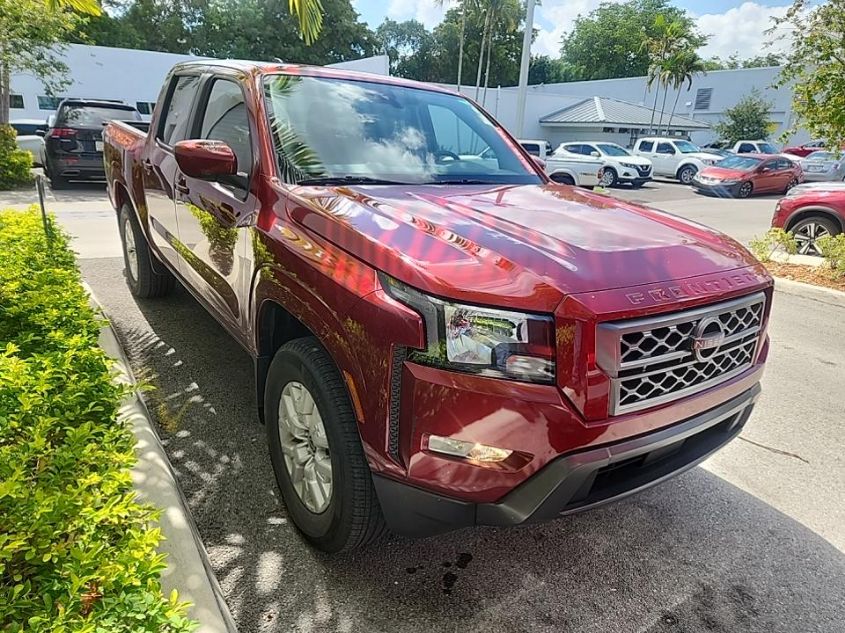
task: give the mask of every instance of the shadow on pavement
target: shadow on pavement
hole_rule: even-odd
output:
[[[477,528],[419,541],[394,537],[360,552],[330,557],[313,552],[299,537],[280,504],[267,453],[264,430],[257,421],[251,360],[182,288],[165,300],[135,303],[124,286],[121,260],[83,261],[83,273],[111,316],[139,378],[157,386],[146,397],[240,631],[355,632],[524,631],[649,632],[746,631],[802,633],[844,631],[845,555],[809,529],[717,476],[697,468],[653,490],[606,508],[545,524],[514,529]]]

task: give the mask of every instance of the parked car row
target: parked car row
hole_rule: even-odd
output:
[[[789,191],[787,195],[777,202],[772,220],[772,226],[792,232],[798,245],[798,253],[806,255],[822,255],[818,240],[827,236],[834,236],[845,231],[845,183],[811,183],[797,186]]]

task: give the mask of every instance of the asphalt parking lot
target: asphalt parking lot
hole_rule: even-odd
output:
[[[78,240],[83,273],[108,311],[139,377],[156,388],[146,396],[240,631],[353,632],[525,631],[620,632],[845,632],[845,474],[842,390],[845,380],[845,343],[841,331],[845,301],[834,295],[785,287],[776,293],[770,329],[773,343],[762,399],[741,437],[701,466],[641,495],[603,509],[541,525],[514,529],[476,528],[418,542],[394,537],[354,554],[326,557],[306,547],[289,522],[276,492],[263,431],[256,418],[251,360],[183,289],[160,301],[134,301],[124,284],[116,224],[102,190],[78,188],[50,198],[51,207]],[[775,198],[732,201],[701,197],[678,184],[656,183],[639,190],[613,190],[617,197],[644,202],[717,227],[744,242],[767,229]],[[4,198],[2,206],[29,202],[24,195]]]

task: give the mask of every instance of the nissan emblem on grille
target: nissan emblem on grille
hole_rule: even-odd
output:
[[[597,332],[597,358],[599,366],[611,377],[611,392],[610,415],[617,415],[676,400],[724,382],[745,371],[753,364],[760,338],[766,295],[756,294],[705,307],[633,320],[599,324]]]
[[[698,360],[704,361],[713,356],[719,347],[724,342],[725,336],[723,327],[719,319],[715,317],[709,317],[699,321],[695,328],[691,339],[693,352]]]

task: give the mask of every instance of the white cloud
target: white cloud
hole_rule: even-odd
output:
[[[545,0],[541,6],[537,6],[535,13],[535,26],[538,30],[538,34],[532,47],[532,53],[536,55],[548,55],[552,57],[559,57],[561,45],[561,38],[572,29],[578,15],[585,15],[595,9],[601,4],[603,0]],[[625,0],[609,0],[613,2],[622,2]],[[545,27],[547,23],[551,28]]]
[[[764,45],[769,38],[764,33],[771,25],[771,18],[784,15],[789,5],[770,7],[749,1],[720,14],[693,15],[700,31],[711,36],[707,46],[700,51],[703,57],[719,56],[725,58],[736,52],[742,58],[751,57],[773,51],[784,51],[788,46],[788,42],[777,42],[773,48],[767,49]],[[539,31],[532,49],[533,54],[545,54],[555,57],[559,55],[561,38],[572,29],[577,16],[587,14],[600,4],[602,0],[545,0],[542,6],[537,6],[535,24]],[[610,0],[614,2],[622,2],[625,0]],[[392,0],[399,3],[404,0]]]
[[[741,59],[771,52],[782,52],[788,49],[789,42],[784,40],[778,41],[769,49],[765,45],[771,38],[764,33],[772,26],[772,17],[781,17],[786,13],[790,5],[767,7],[754,2],[744,2],[743,4],[720,14],[705,14],[696,17],[696,22],[700,31],[711,36],[709,43],[700,51],[703,58],[718,56],[724,58],[736,53]]]
[[[444,2],[443,6],[438,6],[434,0],[390,0],[387,9],[387,17],[397,21],[402,21],[411,19],[415,19],[423,23],[426,27],[430,29],[441,21],[445,13],[449,8],[449,2]]]

